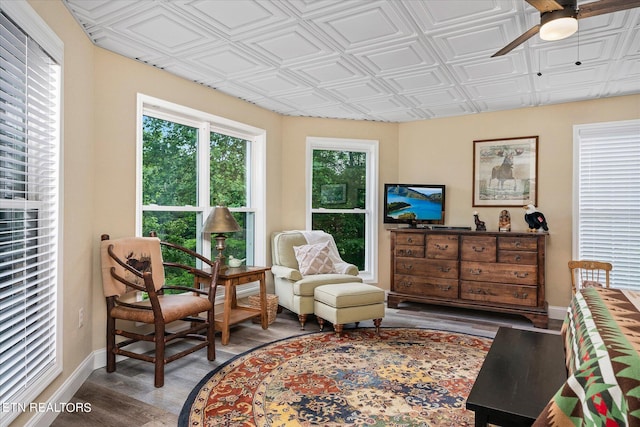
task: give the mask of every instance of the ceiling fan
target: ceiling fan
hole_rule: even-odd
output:
[[[640,7],[640,0],[601,0],[577,6],[577,0],[524,0],[540,12],[540,24],[534,26],[497,52],[492,57],[501,56],[509,52],[539,32],[542,40],[561,40],[575,33],[578,28],[577,20],[633,8]]]

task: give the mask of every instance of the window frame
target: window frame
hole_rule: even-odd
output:
[[[222,133],[250,141],[248,153],[250,175],[247,185],[247,205],[242,207],[229,207],[230,212],[253,213],[253,240],[247,243],[247,247],[253,246],[254,265],[266,265],[266,215],[265,210],[266,196],[266,131],[262,129],[143,94],[138,92],[137,97],[136,171],[136,210],[135,227],[137,237],[142,235],[142,219],[144,211],[196,212],[202,219],[196,226],[200,230],[208,214],[215,207],[210,204],[209,148],[211,132]],[[142,206],[143,119],[145,115],[155,117],[193,127],[198,129],[198,202],[196,206]],[[197,252],[207,257],[211,256],[211,238],[198,238]],[[239,296],[248,290],[252,291],[258,287],[251,285],[239,292]],[[198,235],[203,234],[197,230]]]
[[[591,253],[581,242],[582,209],[581,204],[581,177],[584,173],[581,169],[582,154],[581,150],[583,145],[594,141],[603,140],[608,144],[634,137],[640,140],[640,119],[575,125],[573,129],[573,186],[572,221],[572,259],[587,259],[592,258]],[[623,267],[634,263],[630,262],[626,256],[634,255],[627,249],[615,253],[612,247],[603,248],[603,253],[597,260],[612,263],[614,268],[611,274],[611,287],[616,287],[616,257]],[[633,247],[637,247],[634,242],[640,242],[640,232],[632,235],[626,234],[621,244]],[[627,289],[640,290],[638,285],[630,287],[623,285],[617,287]],[[592,236],[591,242],[593,242],[597,233],[591,229],[587,231]],[[600,234],[606,234],[609,241],[610,232],[605,229]],[[624,269],[622,274],[628,277],[629,271]],[[622,159],[621,155],[616,155],[613,159]],[[635,141],[624,143],[635,146]],[[591,215],[591,221],[597,220],[596,216]],[[608,202],[603,202],[602,206],[610,206]],[[602,170],[593,170],[597,174]],[[626,230],[620,230],[621,235]],[[609,191],[603,188],[604,193]],[[589,206],[594,206],[592,201]]]
[[[47,294],[51,296],[52,314],[55,324],[50,329],[54,334],[51,355],[54,359],[44,369],[36,373],[23,389],[8,396],[9,400],[2,403],[12,405],[10,411],[0,411],[0,424],[4,425],[10,423],[22,413],[21,406],[34,401],[63,371],[63,289],[62,285],[63,271],[63,223],[62,219],[64,187],[62,156],[63,150],[62,125],[64,121],[62,99],[62,89],[64,85],[64,44],[56,34],[25,0],[2,3],[2,12],[8,17],[57,64],[56,76],[57,86],[55,90],[53,102],[56,106],[54,110],[55,123],[51,125],[54,129],[51,135],[51,144],[56,147],[55,169],[56,176],[53,194],[55,200],[49,203],[53,206],[51,218],[54,224],[50,238],[55,246],[52,250],[52,261],[55,270],[50,279],[52,283]],[[43,204],[43,202],[7,200],[5,206],[20,204],[20,208],[24,209]]]
[[[320,137],[306,137],[306,192],[305,207],[306,227],[309,231],[312,227],[312,214],[317,213],[365,214],[365,222],[365,269],[360,272],[360,276],[366,283],[377,283],[378,261],[378,211],[379,187],[378,183],[379,169],[379,140]],[[313,160],[313,150],[354,151],[367,153],[366,182],[366,193],[365,208],[342,209],[312,208]]]

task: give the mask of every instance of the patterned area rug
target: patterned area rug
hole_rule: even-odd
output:
[[[474,426],[474,413],[465,409],[465,402],[491,344],[492,340],[458,333],[419,329],[381,329],[379,337],[372,328],[348,330],[341,338],[330,332],[313,333],[270,343],[235,358],[208,374],[190,394],[179,416],[179,426],[336,426]]]

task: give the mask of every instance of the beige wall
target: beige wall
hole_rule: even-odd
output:
[[[104,348],[104,307],[97,255],[99,235],[105,232],[115,237],[133,234],[135,211],[135,140],[136,92],[142,93],[262,128],[267,130],[267,232],[288,228],[304,228],[305,140],[307,136],[370,139],[380,140],[380,183],[399,181],[443,183],[448,185],[447,222],[454,225],[471,225],[471,169],[473,140],[530,135],[540,135],[540,207],[549,219],[551,231],[547,261],[548,298],[551,305],[566,305],[569,295],[566,262],[571,254],[571,158],[572,128],[574,124],[628,119],[640,117],[640,95],[536,108],[399,124],[284,117],[148,66],[93,46],[59,0],[29,0],[32,6],[65,43],[64,85],[64,172],[63,321],[64,372],[37,400],[46,401],[93,351]],[[389,264],[389,233],[379,224],[379,285],[388,290]],[[490,227],[495,227],[498,209],[481,208],[480,214]],[[78,310],[81,306],[87,312],[86,326],[78,328]],[[515,228],[524,226],[512,208]],[[21,416],[15,424],[20,426],[27,416]]]
[[[473,211],[477,210],[489,229],[496,231],[499,212],[504,208],[472,208],[472,189],[473,141],[478,140],[538,135],[538,168],[539,184],[538,209],[546,215],[551,233],[547,241],[546,300],[553,306],[567,306],[570,298],[570,281],[567,266],[572,254],[572,173],[573,126],[580,124],[635,119],[640,118],[640,95],[629,96],[514,110],[408,123],[400,126],[398,176],[401,181],[436,183],[447,184],[446,224],[473,226]],[[512,219],[512,231],[525,231],[524,212],[519,208],[509,208]]]

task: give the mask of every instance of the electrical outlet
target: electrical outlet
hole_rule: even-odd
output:
[[[84,308],[81,307],[78,312],[78,328],[82,328],[84,325]]]

